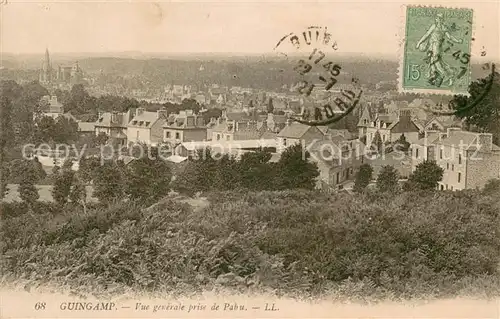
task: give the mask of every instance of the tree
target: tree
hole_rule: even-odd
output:
[[[493,134],[494,138],[494,143],[500,143],[500,74],[495,72],[493,81],[491,84],[491,88],[485,96],[481,96],[488,86],[491,80],[491,75],[487,77],[472,82],[469,87],[469,97],[461,95],[454,96],[453,100],[449,103],[456,111],[456,116],[465,120],[468,130],[476,130],[480,132],[488,132]],[[469,108],[466,106],[477,100],[480,96],[482,98],[475,107]]]
[[[202,178],[202,163],[193,159],[194,158],[189,158],[184,169],[175,179],[172,184],[172,188],[179,193],[184,194],[189,196],[193,196],[197,192],[202,190],[199,182]]]
[[[11,145],[12,133],[11,117],[12,111],[12,105],[10,100],[7,96],[3,95],[3,89],[0,93],[0,195],[2,199],[6,191],[7,179],[7,174],[5,162],[5,154],[6,148],[10,143]]]
[[[353,189],[356,192],[362,192],[369,184],[372,178],[373,170],[373,168],[368,164],[362,164],[356,174],[355,179],[355,183]]]
[[[21,176],[21,180],[19,184],[19,190],[18,188],[19,195],[22,201],[28,204],[29,209],[31,209],[35,203],[39,198],[39,194],[37,189],[35,185],[38,180],[39,176],[35,169],[33,165],[25,165],[25,168]]]
[[[310,155],[308,151],[303,152],[301,144],[297,144],[290,147],[286,148],[277,164],[277,174],[276,185],[278,189],[292,189],[296,188],[311,189],[315,188],[315,180],[319,175],[317,165],[308,161]]]
[[[399,188],[398,179],[399,181],[399,174],[395,168],[391,165],[383,166],[377,178],[377,183],[376,181],[377,189],[381,192],[392,192],[390,193],[396,192]]]
[[[61,116],[55,121],[54,126],[54,134],[52,138],[56,143],[64,143],[68,144],[74,142],[78,139],[78,124],[72,119]]]
[[[79,166],[78,173],[79,177],[82,182],[82,183],[87,184],[91,182],[93,178],[94,174],[94,173],[100,165],[100,159],[95,157],[82,157],[79,161]]]
[[[402,135],[395,141],[394,146],[395,149],[402,152],[407,153],[409,149],[411,144],[409,142],[408,143],[404,134],[400,134]]]
[[[85,185],[78,174],[74,174],[74,176],[71,189],[70,191],[69,198],[73,203],[81,204],[84,210],[84,213],[86,213],[86,209],[87,197]]]
[[[381,152],[383,147],[383,144],[381,136],[378,130],[374,135],[374,137],[372,141],[372,146],[373,144],[376,148],[378,152]]]
[[[36,142],[41,143],[50,143],[54,142],[54,137],[57,131],[56,122],[52,117],[45,116],[36,120],[35,125],[36,123],[36,129],[35,136]]]
[[[406,186],[404,187],[408,190],[414,189],[427,190],[433,190],[437,188],[438,182],[442,180],[444,171],[435,161],[427,160],[419,164],[418,164],[414,172],[410,175]]]
[[[272,113],[274,112],[274,108],[273,99],[271,98],[269,98],[267,106],[267,113]]]
[[[123,198],[124,192],[124,183],[122,174],[119,166],[113,161],[105,161],[102,165],[98,167],[93,173],[94,189],[94,195],[100,202],[105,203],[110,203],[115,200]]]
[[[69,112],[70,110],[72,114],[83,114],[95,112],[96,108],[97,110],[96,98],[89,95],[82,84],[73,85],[68,97],[63,103],[65,111]]]
[[[74,172],[70,169],[66,169],[62,168],[56,176],[54,184],[52,191],[53,200],[60,205],[63,205],[67,203],[69,198],[72,187],[74,176]]]
[[[152,157],[144,156],[129,163],[125,171],[126,173],[126,186],[125,193],[133,200],[138,200],[142,202],[154,202],[167,195],[170,188],[170,185],[172,174],[169,166],[163,159],[159,158],[157,148],[150,150]]]
[[[232,155],[225,154],[218,162],[217,169],[214,175],[212,183],[212,189],[223,191],[236,189],[236,188],[240,187],[241,176],[239,175],[240,169],[240,164]]]
[[[42,164],[38,160],[36,157],[32,160],[24,159],[18,159],[12,160],[9,164],[10,175],[11,179],[10,179],[12,183],[20,183],[24,174],[28,170],[32,170],[35,175],[37,182],[45,178],[47,174],[43,168]]]
[[[213,188],[213,182],[217,172],[218,163],[214,160],[211,148],[207,148],[196,151],[195,156],[189,158],[184,170],[177,178],[174,183],[174,189],[180,193],[191,195],[195,194],[197,192],[208,191]]]
[[[8,182],[10,173],[8,165],[4,162],[0,162],[1,167],[0,168],[0,201],[4,198],[7,192],[8,188]]]
[[[268,190],[273,188],[274,184],[274,176],[269,161],[272,155],[271,153],[260,149],[259,151],[244,153],[241,157],[238,163],[238,172],[240,177],[240,181],[239,183],[242,187],[253,190]]]

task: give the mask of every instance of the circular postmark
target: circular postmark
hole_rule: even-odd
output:
[[[292,115],[292,119],[298,122],[309,125],[326,125],[338,121],[353,111],[359,101],[362,92],[358,79],[344,70],[339,55],[335,53],[338,49],[338,44],[326,27],[310,26],[301,31],[289,33],[281,38],[275,46],[274,51],[287,61],[293,72],[289,90],[300,100],[301,109],[298,114]]]

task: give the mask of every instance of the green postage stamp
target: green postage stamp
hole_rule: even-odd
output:
[[[400,75],[398,88],[401,92],[418,93],[443,94],[451,95],[456,94],[468,94],[468,89],[471,79],[471,50],[473,9],[417,6],[407,6],[405,10],[406,16],[405,22],[404,49],[400,62]]]

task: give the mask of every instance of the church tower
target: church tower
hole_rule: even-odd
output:
[[[40,71],[39,81],[42,83],[47,84],[52,82],[52,69],[50,61],[49,53],[48,48],[46,48],[44,60],[42,64],[42,67]]]

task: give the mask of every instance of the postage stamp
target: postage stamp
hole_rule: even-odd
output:
[[[400,75],[398,88],[400,92],[423,93],[448,95],[461,94],[468,95],[467,91],[471,80],[471,53],[473,10],[465,8],[457,8],[414,6],[407,6],[405,12],[406,16],[405,21],[404,49],[400,62]]]
[[[294,72],[291,87],[294,92],[301,96],[302,110],[299,115],[292,118],[299,122],[310,125],[325,125],[337,121],[351,112],[358,103],[361,93],[357,78],[346,72],[343,68],[336,52],[338,48],[338,44],[326,27],[310,26],[299,32],[293,32],[284,36],[279,40],[274,49],[277,53],[285,58],[292,66]]]

